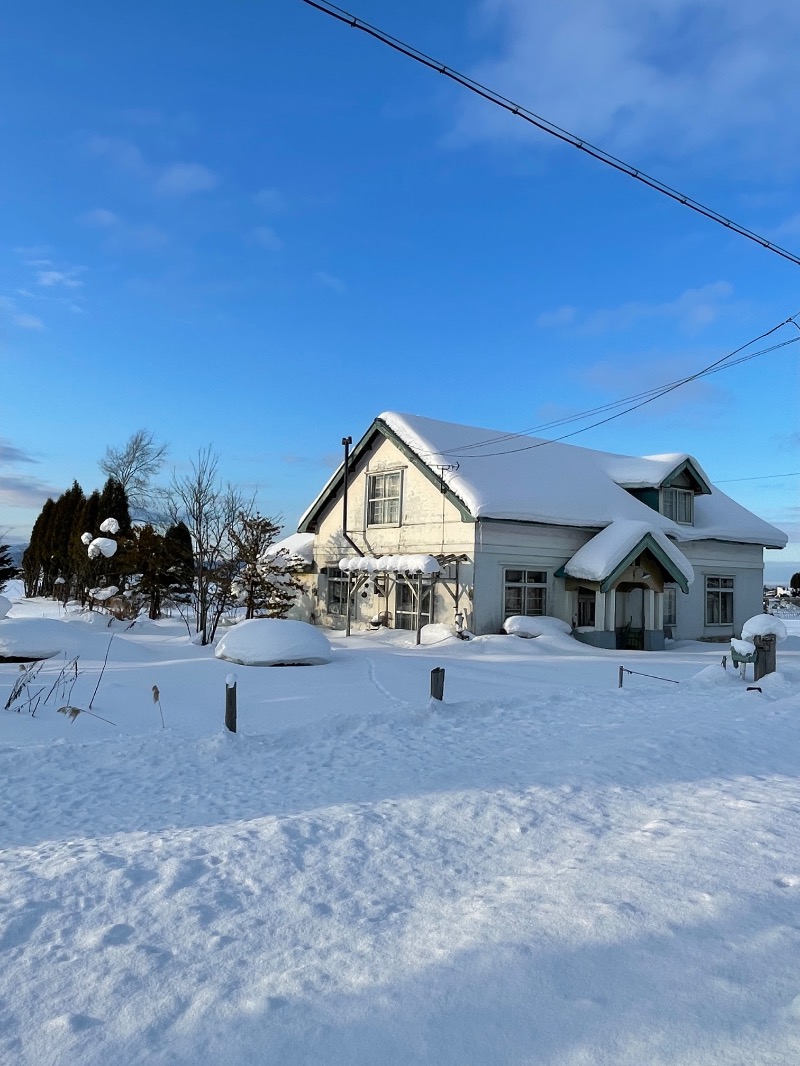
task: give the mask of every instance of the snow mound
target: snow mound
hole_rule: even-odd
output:
[[[781,643],[787,638],[788,632],[786,626],[783,621],[773,615],[759,614],[749,619],[742,627],[742,639],[750,642],[754,636],[776,635],[776,643]]]
[[[114,535],[118,533],[120,528],[118,521],[115,518],[111,517],[103,521],[100,525],[100,531]]]
[[[721,665],[710,665],[700,670],[697,674],[681,683],[691,688],[718,688],[733,685],[740,687],[741,683],[738,671],[735,669],[731,671],[721,668]]]
[[[536,637],[544,635],[561,634],[571,635],[573,629],[566,621],[550,616],[538,616],[534,617],[520,616],[510,616],[503,624],[503,628],[506,633],[523,637]]]
[[[215,653],[216,657],[242,665],[259,666],[294,665],[313,665],[329,663],[332,659],[332,649],[326,637],[312,625],[301,621],[282,619],[253,619],[239,623],[226,633],[217,646]]]
[[[420,633],[420,641],[422,645],[428,645],[437,644],[449,639],[455,639],[454,627],[441,623],[432,623],[422,626]]]
[[[10,600],[9,600],[4,596],[0,595],[0,619],[4,619],[10,611],[12,605]]]
[[[74,645],[74,638],[69,628],[58,620],[42,618],[7,618],[0,621],[0,657],[35,659],[45,659],[72,649]]]

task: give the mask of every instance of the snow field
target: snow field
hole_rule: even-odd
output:
[[[168,622],[115,636],[94,709],[117,726],[82,716],[73,724],[51,711],[0,716],[0,1061],[26,1064],[176,1063],[397,1064],[773,1064],[800,1061],[800,639],[793,635],[779,648],[779,671],[754,692],[718,663],[725,648],[696,645],[623,659],[629,668],[683,680],[679,687],[636,675],[616,689],[617,653],[600,653],[562,637],[480,638],[415,649],[399,633],[334,639],[334,662],[321,668],[238,668],[240,734],[222,733],[224,679],[229,669]],[[84,693],[91,695],[108,641],[86,628]],[[448,668],[444,704],[427,700],[427,675],[435,664]],[[4,700],[18,668],[0,664],[0,697]],[[166,731],[148,693],[153,682],[162,690]]]

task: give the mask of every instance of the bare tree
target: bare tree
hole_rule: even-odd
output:
[[[239,516],[252,512],[253,501],[245,499],[240,491],[229,484],[223,485],[218,474],[219,457],[209,446],[199,451],[197,459],[191,462],[191,472],[180,477],[174,473],[167,493],[167,506],[170,520],[174,523],[184,521],[192,537],[194,568],[193,594],[196,632],[202,633],[202,644],[209,644],[213,639],[221,616],[233,603],[233,585],[237,564],[237,551],[231,535]]]
[[[151,483],[162,467],[166,457],[168,448],[167,443],[158,443],[150,430],[140,429],[133,433],[123,448],[107,447],[105,454],[99,462],[100,469],[108,477],[113,478],[121,484],[127,495],[131,509],[146,513],[152,502]]]

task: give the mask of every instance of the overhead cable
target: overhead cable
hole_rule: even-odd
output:
[[[622,410],[558,437],[537,441],[504,450],[478,451],[472,449],[485,448],[517,438],[526,439],[528,431],[502,435],[452,447],[437,454],[452,458],[483,458],[531,450],[565,440],[611,421],[646,405],[663,396],[668,394],[685,385],[713,373],[799,342],[800,336],[749,354],[743,358],[735,359],[745,349],[769,336],[788,324],[796,324],[795,319],[800,316],[800,312],[754,338],[695,373],[650,391],[620,400],[600,408],[595,408],[578,414],[564,421],[578,420],[624,404],[631,404]]]
[[[565,143],[569,144],[605,164],[733,232],[750,240],[800,267],[800,257],[652,176],[507,98],[494,90],[440,62],[408,44],[326,0],[302,0],[302,2],[342,23],[360,31],[398,52],[459,84],[473,93]]]

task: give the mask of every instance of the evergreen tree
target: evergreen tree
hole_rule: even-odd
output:
[[[96,489],[85,501],[76,518],[70,545],[70,555],[72,570],[74,577],[74,587],[69,591],[85,605],[89,588],[94,585],[95,571],[93,561],[89,559],[86,546],[80,538],[87,532],[96,536],[99,529],[100,515],[100,493]]]
[[[41,592],[43,578],[44,548],[48,528],[52,520],[52,515],[55,505],[52,498],[48,498],[35,522],[32,530],[30,542],[23,555],[22,568],[25,597],[31,597],[38,596]]]
[[[72,486],[55,501],[43,538],[42,564],[43,574],[41,595],[52,596],[56,588],[55,581],[59,576],[63,578],[69,587],[72,587],[74,575],[71,566],[71,553],[70,548],[76,528],[76,522],[85,502],[84,492],[78,482],[74,481]]]
[[[239,600],[246,608],[246,619],[257,617],[281,618],[286,616],[301,586],[291,575],[294,568],[279,555],[268,555],[268,550],[276,541],[281,529],[276,522],[257,513],[250,515],[241,513],[235,527],[231,532],[231,539],[236,549],[237,571],[234,580],[234,585],[239,594]]]
[[[174,602],[183,602],[191,598],[193,589],[194,561],[191,533],[185,523],[181,521],[169,527],[165,534],[165,551],[167,558],[167,594]]]
[[[2,593],[9,580],[17,576],[18,572],[17,566],[13,563],[10,552],[10,547],[6,544],[0,544],[0,593]]]
[[[793,574],[790,580],[790,586],[792,593],[794,597],[800,596],[800,572],[796,572],[798,573]]]

